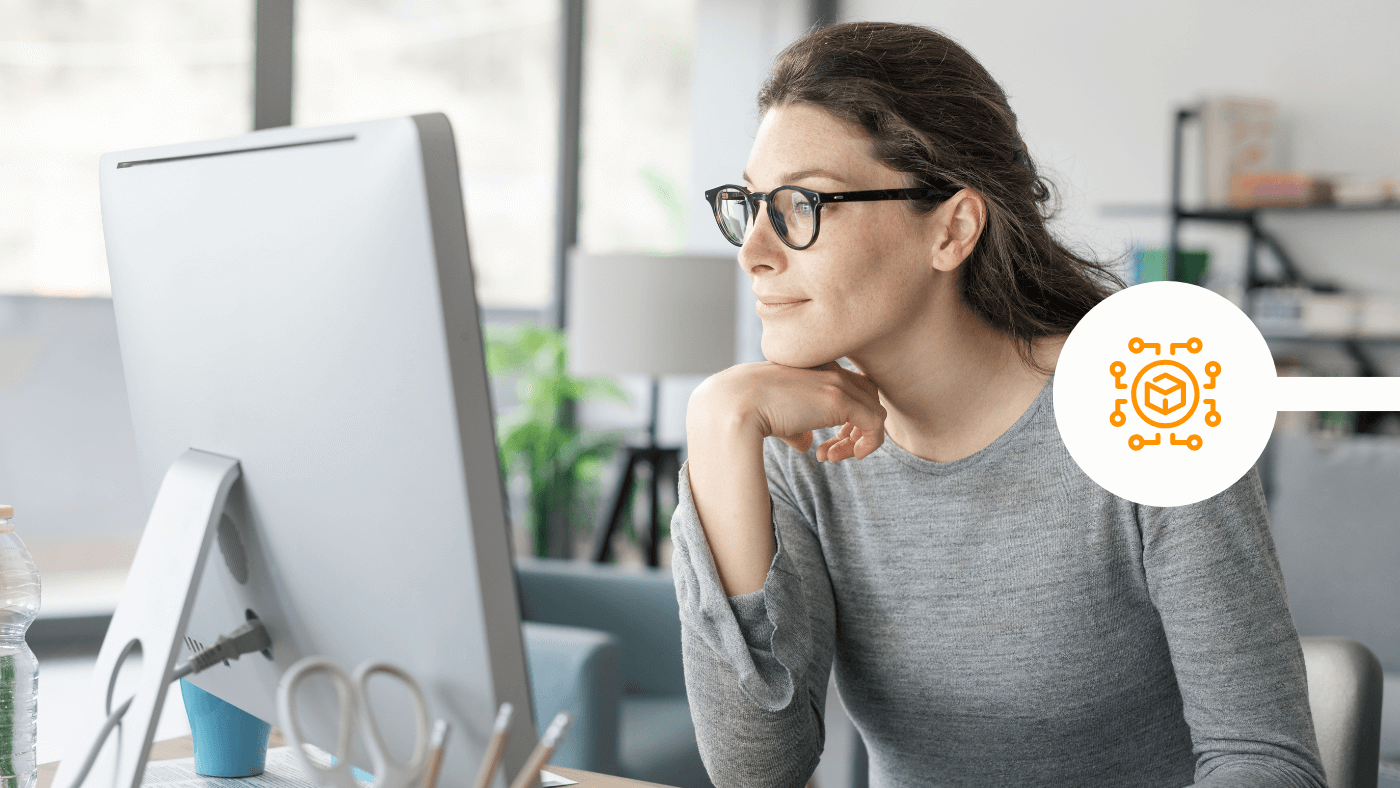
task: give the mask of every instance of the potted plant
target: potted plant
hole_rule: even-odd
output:
[[[557,329],[529,324],[509,329],[487,331],[486,344],[487,371],[495,378],[518,374],[517,390],[523,408],[518,416],[498,423],[497,432],[502,473],[508,478],[519,469],[529,478],[527,525],[533,537],[532,553],[539,557],[571,557],[572,537],[576,530],[591,528],[601,463],[612,457],[622,441],[618,433],[586,434],[573,423],[572,413],[575,402],[600,399],[629,402],[627,394],[612,380],[575,378],[568,372],[566,335]]]

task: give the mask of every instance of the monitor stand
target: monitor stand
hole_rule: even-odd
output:
[[[238,460],[190,448],[172,464],[159,489],[119,603],[106,634],[94,670],[92,686],[54,781],[55,788],[69,788],[109,713],[126,699],[115,695],[115,681],[124,660],[139,647],[141,663],[138,689],[129,710],[108,736],[99,758],[83,783],[83,788],[139,788],[159,717],[209,551],[229,493],[241,473]]]

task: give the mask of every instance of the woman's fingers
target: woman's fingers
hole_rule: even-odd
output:
[[[827,440],[818,448],[817,457],[818,461],[825,461],[832,458],[830,453],[832,447],[838,445],[849,435],[853,425],[848,422],[841,427],[836,436]]]
[[[850,419],[838,433],[837,440],[828,449],[828,458],[837,461],[851,458],[864,459],[880,447],[884,439],[884,421],[888,413],[880,402],[878,388],[871,379],[863,375],[848,372],[848,378],[852,386],[851,400],[857,405]]]
[[[818,446],[816,457],[818,461],[839,461],[854,457],[863,459],[883,444],[883,423],[887,414],[879,399],[878,387],[866,376],[837,367],[831,371],[838,372],[835,389],[839,394],[833,403],[834,409],[832,416],[842,424],[835,435]]]
[[[862,459],[868,456],[876,450],[883,444],[884,437],[884,431],[882,429],[877,431],[862,433],[852,445],[853,456]]]
[[[879,447],[883,441],[883,433],[875,434],[855,428],[852,424],[846,423],[836,435],[820,444],[817,449],[817,461],[838,461],[854,457],[862,459]],[[814,439],[812,430],[794,436],[780,437],[781,440],[801,453],[807,453],[810,449]]]
[[[847,422],[839,429],[837,434],[831,441],[826,453],[829,460],[838,461],[849,457],[848,448],[851,443],[854,426],[851,422]]]
[[[837,435],[827,440],[818,448],[817,457],[818,461],[839,461],[852,458],[863,459],[871,454],[882,445],[884,437],[882,429],[873,431],[860,429],[848,422],[839,430]]]
[[[731,386],[715,390],[729,393],[739,403],[754,408],[755,422],[763,435],[777,437],[798,452],[810,453],[815,439],[813,430],[840,425],[833,436],[816,447],[817,461],[836,461],[866,455],[878,448],[883,439],[883,426],[886,414],[875,382],[858,371],[848,370],[833,362],[802,370],[768,362],[764,364],[740,365],[726,379]]]

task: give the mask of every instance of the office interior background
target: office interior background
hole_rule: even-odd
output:
[[[1278,107],[1276,145],[1281,169],[1368,179],[1400,178],[1400,59],[1393,48],[1400,6],[1352,0],[1320,9],[1304,2],[1031,2],[964,3],[904,0],[587,0],[296,0],[290,120],[303,127],[443,110],[455,129],[478,297],[491,335],[507,343],[525,326],[558,327],[566,275],[559,206],[577,206],[576,249],[589,253],[733,255],[700,195],[705,188],[738,180],[758,121],[753,96],[775,54],[810,26],[824,21],[887,20],[932,25],[970,48],[1007,90],[1029,149],[1063,198],[1056,231],[1101,258],[1117,258],[1127,279],[1170,240],[1173,121],[1177,110],[1223,94],[1268,98]],[[245,133],[254,127],[255,0],[209,3],[186,0],[30,0],[0,3],[0,490],[45,579],[45,606],[35,631],[42,664],[40,761],[58,758],[65,705],[81,691],[143,527],[149,499],[138,478],[103,249],[95,163],[102,152]],[[1400,760],[1400,514],[1400,421],[1384,414],[1283,414],[1261,466],[1293,611],[1301,633],[1355,637],[1377,653],[1387,673],[1382,754]],[[1400,302],[1400,210],[1261,213],[1260,223],[1279,240],[1308,281],[1328,283],[1362,310]],[[1359,332],[1354,323],[1270,341],[1282,371],[1307,375],[1400,374],[1400,325]],[[615,377],[628,402],[602,397],[578,402],[569,415],[580,434],[643,445],[653,408],[649,375]],[[1210,253],[1204,285],[1244,303],[1248,234],[1237,224],[1185,222],[1181,247]],[[580,475],[572,523],[543,552],[588,560],[590,526],[600,520],[621,474],[616,453]],[[685,401],[703,375],[660,379],[656,439],[683,450]],[[746,278],[735,265],[735,362],[761,360],[758,324]],[[527,470],[518,465],[507,481],[517,553],[537,553]],[[615,543],[614,561],[641,564],[649,503],[640,495]],[[524,416],[521,371],[501,371],[492,384],[502,431]],[[1188,124],[1183,137],[1183,201],[1196,205],[1202,193],[1199,132]],[[580,82],[577,163],[570,162],[567,90],[571,73]],[[581,58],[572,71],[567,60],[570,8],[582,8]],[[167,706],[162,732],[181,733],[181,714]],[[1281,272],[1267,252],[1258,263],[1266,278]],[[575,172],[577,198],[564,194]]]

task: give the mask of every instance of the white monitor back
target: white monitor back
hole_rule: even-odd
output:
[[[102,210],[118,331],[145,488],[151,500],[172,462],[190,447],[238,459],[243,467],[201,581],[182,656],[238,626],[250,609],[265,623],[274,640],[272,660],[255,655],[200,673],[193,683],[276,725],[275,692],[282,671],[304,655],[328,655],[348,670],[365,660],[390,660],[414,673],[429,697],[430,713],[453,724],[440,784],[457,788],[473,779],[499,703],[510,701],[517,710],[505,763],[507,775],[519,770],[535,740],[491,409],[452,132],[442,114],[313,129],[283,128],[227,139],[108,154],[101,159]],[[381,726],[401,759],[410,750],[407,703],[380,702]],[[314,743],[333,749],[336,703],[328,694],[303,719]],[[369,766],[362,748],[353,761]]]

